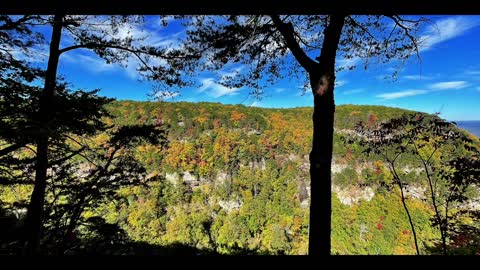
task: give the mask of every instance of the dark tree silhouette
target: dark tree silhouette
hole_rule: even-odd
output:
[[[310,155],[311,200],[310,207],[309,255],[330,255],[331,201],[331,169],[335,104],[334,99],[335,73],[343,67],[336,68],[335,59],[340,55],[346,60],[364,59],[365,67],[374,59],[383,64],[395,59],[400,64],[418,50],[418,40],[416,33],[423,18],[405,18],[395,15],[358,16],[344,14],[299,16],[295,15],[280,16],[275,14],[267,16],[201,16],[184,18],[191,30],[187,30],[188,38],[184,50],[190,53],[202,52],[205,57],[201,64],[184,65],[185,70],[194,73],[198,68],[215,71],[224,66],[234,64],[242,64],[248,66],[241,72],[237,69],[219,76],[220,83],[228,87],[251,87],[253,96],[260,97],[264,94],[263,88],[283,78],[303,78],[311,90],[314,97],[313,130],[312,149]],[[347,65],[351,70],[355,65]]]
[[[35,32],[33,25],[51,26],[51,37],[48,42],[49,46],[47,69],[44,74],[44,85],[42,90],[37,92],[38,106],[31,106],[36,109],[31,121],[35,131],[30,138],[31,142],[35,144],[35,175],[34,188],[28,210],[26,225],[26,241],[27,245],[26,252],[30,254],[37,253],[40,239],[44,214],[44,204],[47,181],[49,177],[47,172],[52,162],[51,158],[54,154],[48,149],[56,140],[67,132],[79,135],[96,129],[95,124],[100,123],[93,121],[95,125],[89,126],[91,119],[95,120],[96,115],[94,111],[87,112],[88,109],[98,109],[97,105],[104,104],[106,100],[89,95],[94,103],[87,106],[85,110],[78,107],[79,103],[73,103],[72,116],[83,116],[82,120],[71,118],[70,123],[59,122],[71,127],[82,123],[81,127],[63,130],[56,125],[64,112],[59,108],[64,100],[59,95],[64,87],[57,81],[57,70],[60,58],[63,54],[76,49],[88,49],[104,59],[108,63],[116,62],[124,65],[130,56],[136,58],[140,64],[139,72],[149,78],[155,79],[166,86],[177,85],[185,85],[176,66],[170,64],[175,60],[192,57],[181,52],[164,48],[140,45],[137,40],[130,35],[124,36],[118,34],[125,24],[139,22],[142,17],[134,16],[69,16],[61,14],[53,16],[23,16],[16,20],[11,16],[2,16],[0,22],[1,37],[8,41],[9,46],[25,47],[31,45],[34,40],[40,40],[41,35]],[[1,150],[1,155],[6,154],[26,145],[30,142],[19,138]],[[74,43],[62,48],[60,46],[63,34],[68,34]],[[149,61],[152,57],[165,60],[166,64],[154,65]],[[89,94],[84,94],[76,98],[88,100]],[[9,54],[8,48],[2,48],[2,54]],[[21,63],[17,61],[12,63]]]
[[[0,158],[4,157],[8,154],[24,146],[28,143],[32,141],[32,123],[28,123],[23,115],[28,114],[32,115],[31,106],[24,100],[35,94],[35,88],[28,84],[38,78],[42,78],[43,74],[41,70],[31,67],[24,61],[15,57],[15,52],[27,52],[37,43],[42,41],[42,37],[33,33],[26,24],[37,16],[26,15],[15,20],[9,16],[4,15],[0,15],[0,95],[1,99],[0,108],[0,138],[8,143],[6,147],[4,144],[0,150]]]
[[[61,166],[55,168],[54,176],[50,183],[48,191],[55,196],[47,206],[47,216],[45,220],[51,243],[59,243],[59,254],[64,254],[65,250],[69,248],[70,239],[79,225],[89,221],[82,219],[82,213],[88,209],[94,209],[104,202],[118,199],[116,191],[121,187],[147,185],[148,182],[160,180],[158,176],[147,176],[145,168],[134,157],[135,147],[144,142],[160,146],[166,143],[166,126],[135,125],[118,127],[113,126],[103,131],[110,137],[109,141],[97,147],[92,147],[93,143],[86,141],[75,140],[81,150],[78,154],[80,159],[63,162]],[[58,198],[62,198],[62,202],[58,202]]]

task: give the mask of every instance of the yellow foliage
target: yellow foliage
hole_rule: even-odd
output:
[[[350,116],[357,116],[361,115],[361,112],[359,111],[352,111],[350,114]]]
[[[208,121],[209,118],[206,116],[200,115],[202,116],[195,117],[194,120],[195,121],[201,124],[202,124]]]

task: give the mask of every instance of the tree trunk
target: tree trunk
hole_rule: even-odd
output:
[[[84,208],[85,199],[87,195],[83,195],[80,199],[78,203],[73,207],[74,209],[72,214],[70,218],[70,220],[64,235],[63,238],[62,242],[59,249],[59,255],[64,255],[66,250],[71,247],[69,247],[69,245],[68,241],[70,240],[69,237],[74,231],[77,226],[78,220],[79,220]]]
[[[53,97],[56,84],[56,79],[59,56],[59,50],[63,21],[63,15],[55,15],[53,25],[50,47],[50,51],[44,88],[39,104],[38,121],[39,126],[38,133],[36,140],[37,153],[36,157],[35,180],[34,189],[31,196],[31,200],[28,209],[26,221],[26,241],[27,239],[26,254],[39,254],[39,245],[42,229],[43,209],[45,197],[48,163],[48,151],[49,129],[55,127],[50,127],[48,123],[51,117],[51,102]]]
[[[418,241],[414,223],[413,222],[410,212],[406,203],[406,200],[403,187],[401,180],[398,176],[394,168],[391,170],[395,172],[394,173],[397,183],[399,186],[401,194],[401,198],[402,204],[407,215],[410,225],[414,239],[414,243],[416,252],[417,255],[421,255],[420,254],[418,246]]]
[[[310,205],[309,246],[309,255],[318,256],[329,256],[331,247],[331,167],[333,148],[334,112],[335,112],[334,95],[335,69],[335,58],[344,22],[345,15],[331,15],[329,24],[325,30],[323,46],[321,52],[318,66],[310,72],[310,82],[314,97],[313,128],[313,136],[312,149],[310,155],[311,200]]]

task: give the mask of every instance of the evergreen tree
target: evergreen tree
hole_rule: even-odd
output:
[[[158,48],[142,45],[130,35],[123,36],[118,33],[127,23],[138,23],[141,17],[131,16],[73,16],[58,14],[54,16],[25,16],[15,20],[8,16],[2,16],[2,36],[8,46],[26,46],[31,44],[31,40],[40,36],[32,25],[42,25],[51,27],[51,36],[48,41],[49,47],[47,68],[44,73],[44,86],[41,90],[37,87],[36,99],[27,101],[38,103],[28,109],[35,110],[31,118],[33,134],[30,139],[35,146],[35,182],[28,211],[26,223],[27,228],[26,232],[27,252],[31,254],[37,253],[41,234],[44,211],[45,194],[48,176],[47,172],[52,163],[50,147],[69,132],[76,135],[91,134],[98,126],[102,111],[101,106],[106,103],[106,99],[97,97],[92,93],[80,93],[68,97],[61,94],[65,93],[65,86],[57,81],[57,70],[61,55],[70,51],[81,48],[88,49],[104,59],[108,63],[116,62],[125,64],[129,56],[135,57],[140,63],[139,72],[150,78],[156,79],[165,85],[170,86],[174,84],[183,85],[184,83],[177,69],[169,63],[178,58],[188,58],[189,56],[167,48]],[[13,142],[7,148],[2,149],[2,153],[8,153],[26,144],[27,140]],[[60,46],[62,38],[66,33],[72,38],[74,43],[65,47]],[[151,57],[165,60],[167,65],[154,65],[149,61]],[[69,98],[78,99],[68,105]],[[8,70],[4,73],[8,74],[13,72]],[[68,116],[72,118],[62,118]]]

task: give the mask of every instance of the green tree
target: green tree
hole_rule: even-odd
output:
[[[361,141],[360,144],[366,147],[365,152],[377,155],[386,162],[395,183],[399,187],[403,205],[409,220],[415,241],[416,249],[419,255],[418,242],[413,219],[406,203],[406,192],[408,184],[407,178],[409,174],[400,172],[399,164],[402,157],[409,154],[415,157],[414,163],[422,170],[421,177],[425,180],[425,184],[428,188],[429,198],[434,211],[434,216],[432,220],[432,225],[437,226],[440,232],[442,255],[448,255],[448,239],[459,222],[460,216],[476,216],[475,211],[464,207],[465,203],[474,196],[473,190],[478,183],[479,175],[478,164],[478,147],[467,135],[455,128],[453,124],[440,118],[436,115],[417,114],[406,114],[382,123],[374,128],[369,123],[367,128],[361,121],[355,130],[367,139]]]
[[[182,84],[179,73],[175,69],[162,66],[151,66],[148,62],[149,55],[168,61],[180,55],[171,51],[167,52],[167,48],[154,48],[150,46],[138,45],[131,36],[121,37],[115,36],[121,27],[130,22],[135,22],[138,18],[127,16],[112,16],[108,17],[88,16],[69,16],[61,14],[53,16],[41,16],[30,18],[29,23],[51,26],[52,34],[49,43],[48,63],[45,75],[44,86],[39,96],[38,110],[35,120],[38,131],[35,135],[36,155],[35,168],[35,184],[30,203],[27,217],[28,247],[28,253],[37,253],[40,238],[47,177],[47,170],[50,166],[49,153],[49,146],[56,134],[63,134],[50,124],[58,112],[55,101],[58,95],[57,68],[61,55],[73,50],[83,48],[89,49],[107,61],[107,63],[124,61],[131,55],[137,58],[142,65],[139,69],[142,72],[147,72],[147,76],[153,78],[162,77],[162,83],[169,85],[174,83]],[[74,44],[60,49],[63,31],[67,32],[74,39]],[[102,26],[94,29],[97,24]]]

